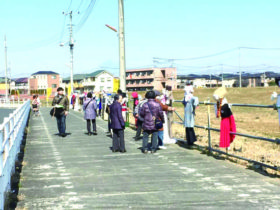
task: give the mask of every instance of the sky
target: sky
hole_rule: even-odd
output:
[[[155,66],[154,57],[173,59],[186,59],[172,62],[164,61],[157,66],[177,66],[178,74],[201,73],[212,73],[245,71],[249,72],[270,70],[280,73],[280,15],[279,11],[280,5],[280,0],[140,0],[124,0],[125,24],[126,64],[127,69]],[[88,73],[101,69],[105,69],[117,76],[119,75],[118,34],[104,26],[108,24],[118,29],[118,0],[67,0],[0,0],[0,76],[5,76],[4,35],[7,39],[8,65],[13,78],[29,76],[36,71],[55,71],[65,77],[70,75],[70,53],[68,44],[69,38],[69,17],[61,13],[73,11],[73,36],[75,41],[74,52],[74,74],[83,73]],[[203,57],[228,50],[230,51],[214,56],[196,59],[189,58]],[[95,2],[93,9],[89,12],[88,7],[91,2]],[[252,47],[261,49],[247,49],[238,47]],[[59,43],[65,43],[62,48]]]

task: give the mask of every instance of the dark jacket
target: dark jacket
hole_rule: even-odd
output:
[[[155,127],[155,122],[153,118],[154,115],[157,119],[160,119],[164,124],[164,117],[162,109],[160,104],[153,99],[149,99],[148,102],[143,105],[140,112],[140,116],[144,119],[143,126],[143,130],[150,131],[155,131],[157,130]],[[149,109],[148,104],[149,103],[150,108],[153,113],[153,117]]]
[[[67,111],[69,111],[69,101],[67,96],[63,95],[61,96],[63,97],[59,104],[60,105],[62,105],[64,110]],[[59,100],[60,98],[58,94],[57,96],[55,96],[52,102],[52,106],[55,106]]]
[[[113,129],[123,129],[125,128],[125,124],[124,120],[122,116],[122,108],[120,103],[116,101],[114,101],[113,104],[110,105],[110,111],[111,127]]]

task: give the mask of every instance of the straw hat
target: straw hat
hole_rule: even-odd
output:
[[[220,100],[218,99],[224,98],[227,93],[227,91],[225,87],[221,87],[217,89],[216,89],[213,95],[213,98],[216,100]]]

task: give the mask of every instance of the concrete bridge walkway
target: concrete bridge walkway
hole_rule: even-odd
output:
[[[277,181],[236,165],[201,154],[197,151],[185,149],[176,145],[170,145],[167,150],[161,150],[154,154],[142,154],[138,148],[141,147],[141,142],[135,142],[132,138],[135,132],[127,128],[125,132],[127,154],[113,153],[109,148],[112,143],[111,137],[106,136],[107,122],[97,120],[98,136],[86,136],[86,124],[81,113],[71,112],[67,120],[67,132],[72,133],[65,138],[57,136],[56,121],[49,116],[49,109],[43,108],[41,117],[31,117],[30,124],[30,131],[28,135],[24,159],[24,165],[21,175],[21,180],[19,194],[20,199],[16,209],[160,209],[164,208],[181,209],[280,209],[280,185]]]

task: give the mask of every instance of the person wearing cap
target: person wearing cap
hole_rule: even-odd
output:
[[[90,92],[87,95],[87,97],[84,102],[83,105],[83,109],[85,113],[84,114],[84,118],[87,122],[87,127],[88,135],[91,136],[92,134],[97,135],[96,124],[97,108],[97,104],[95,99],[95,95]],[[91,131],[91,124],[92,122],[93,134]]]
[[[57,94],[54,98],[52,102],[52,106],[55,107],[57,112],[59,111],[60,115],[56,115],[57,125],[59,133],[59,136],[66,137],[66,116],[68,115],[69,111],[69,101],[67,96],[65,95],[64,94],[64,90],[62,87],[58,87],[60,88],[57,88]]]

